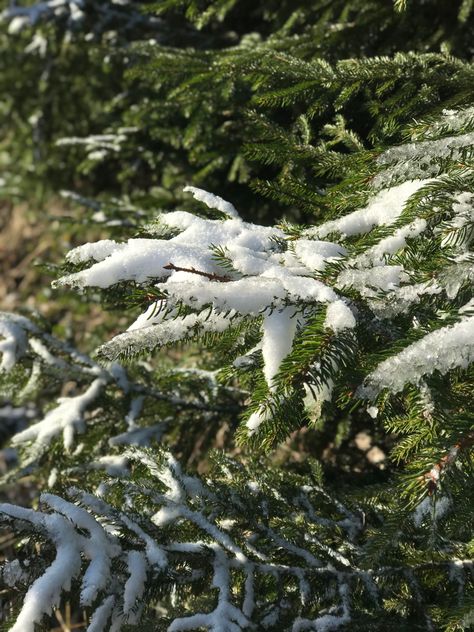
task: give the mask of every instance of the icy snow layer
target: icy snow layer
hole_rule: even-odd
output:
[[[433,140],[424,140],[419,142],[409,143],[388,149],[378,157],[377,163],[386,168],[373,178],[373,186],[377,188],[386,187],[399,180],[408,177],[420,177],[435,176],[439,174],[441,161],[462,159],[466,153],[471,153],[474,142],[474,131],[465,134],[446,137]]]
[[[308,234],[314,235],[323,238],[332,233],[339,233],[343,237],[357,235],[369,232],[373,227],[393,224],[401,214],[409,197],[430,181],[428,180],[409,180],[403,183],[381,191],[375,195],[366,207],[355,211],[338,219],[325,222],[320,226],[309,229]]]
[[[423,377],[437,371],[443,374],[456,368],[467,368],[474,360],[474,317],[466,317],[454,325],[440,329],[426,335],[420,340],[408,346],[402,351],[379,364],[373,372],[369,374],[366,380],[366,385],[360,388],[358,394],[362,397],[374,397],[385,388],[394,393],[401,391],[407,383],[418,384]]]
[[[443,247],[450,246],[455,247],[459,251],[467,251],[471,243],[474,231],[474,195],[468,191],[457,194],[453,207],[454,215],[450,221],[444,223],[438,230],[444,235],[441,244]]]
[[[442,115],[435,121],[431,122],[429,127],[427,129],[423,128],[422,137],[425,140],[433,139],[442,134],[448,132],[457,132],[463,129],[470,128],[471,130],[474,126],[474,107],[467,107],[467,108],[456,110],[450,110],[446,109],[442,111]],[[417,135],[416,134],[412,136],[413,140],[416,140]]]

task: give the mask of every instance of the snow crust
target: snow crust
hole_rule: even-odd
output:
[[[186,186],[183,190],[192,194],[194,198],[204,203],[210,208],[218,210],[227,215],[233,218],[239,218],[239,214],[233,205],[229,202],[224,200],[220,197],[206,191],[202,189],[191,186]]]
[[[403,183],[381,191],[374,196],[366,207],[335,220],[329,221],[309,231],[322,238],[332,233],[340,233],[343,238],[368,232],[374,227],[393,224],[397,220],[410,196],[430,181],[426,180],[409,180]]]
[[[327,308],[324,326],[331,329],[336,333],[342,330],[349,329],[353,329],[356,325],[356,320],[352,311],[345,302],[340,299],[329,304]]]
[[[423,377],[437,371],[442,375],[455,368],[467,368],[474,360],[474,317],[464,317],[456,324],[437,330],[425,335],[422,339],[410,345],[397,354],[380,363],[367,377],[365,386],[359,388],[359,395],[373,397],[385,388],[394,393],[401,391],[407,383],[419,384]]]
[[[390,148],[380,155],[377,161],[384,169],[374,177],[373,183],[374,187],[389,186],[401,179],[419,177],[436,176],[440,171],[440,163],[449,159],[453,160],[462,158],[464,152],[472,147],[474,143],[474,131],[465,134],[448,136],[443,138],[423,140]]]

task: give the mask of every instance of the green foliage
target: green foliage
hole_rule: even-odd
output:
[[[20,540],[1,572],[13,632],[48,629],[51,612],[67,600],[88,617],[87,630],[213,630],[469,630],[474,606],[472,570],[474,323],[474,93],[472,2],[352,0],[248,3],[243,0],[172,0],[131,3],[85,2],[5,4],[0,25],[0,53],[6,62],[0,73],[2,196],[8,201],[43,202],[62,190],[69,214],[61,220],[69,250],[64,264],[52,264],[54,297],[85,320],[88,304],[105,310],[107,322],[76,347],[59,339],[41,316],[0,314],[0,394],[4,400],[2,440],[16,450],[17,463],[3,476],[4,483],[31,479],[41,494],[35,510],[2,503],[0,519]]]

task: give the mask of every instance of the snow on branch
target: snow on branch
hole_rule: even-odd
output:
[[[138,421],[143,411],[144,400],[148,397],[151,401],[168,402],[179,410],[186,409],[205,411],[214,410],[213,402],[204,398],[182,397],[173,392],[169,394],[129,378],[123,366],[112,362],[102,367],[91,358],[47,333],[27,318],[0,311],[0,370],[8,378],[16,365],[27,375],[27,382],[18,392],[18,396],[27,399],[37,386],[36,383],[44,373],[62,381],[73,380],[77,383],[77,394],[58,397],[45,413],[35,410],[35,416],[29,415],[30,425],[13,435],[11,442],[14,447],[21,448],[21,465],[26,466],[37,461],[47,450],[54,439],[62,437],[65,449],[70,455],[73,450],[77,434],[85,434],[89,419],[103,409],[109,391],[119,395],[125,407],[124,419],[128,430],[108,439],[109,446],[133,443],[146,444],[163,433],[164,425],[142,426]],[[228,325],[221,315],[214,319],[206,312],[200,320],[191,314],[190,331],[202,326],[204,331],[218,331]],[[90,467],[117,467],[125,472],[123,458],[115,455],[103,455],[90,463]],[[179,339],[171,333],[176,321],[167,321],[170,330],[168,342]],[[213,384],[208,387],[210,392],[217,387]],[[139,334],[150,330],[137,330]]]
[[[359,393],[361,397],[374,397],[383,389],[388,389],[392,392],[396,393],[403,389],[405,385],[410,383],[419,384],[422,378],[435,372],[443,374],[458,367],[466,369],[474,360],[474,316],[462,318],[457,324],[442,328],[427,334],[420,340],[408,346],[399,353],[382,362],[367,376],[365,385],[360,388]]]
[[[136,468],[145,468],[149,475],[138,482],[109,480],[101,486],[100,497],[70,488],[67,501],[53,494],[41,495],[42,509],[38,511],[0,504],[0,516],[44,541],[41,565],[29,570],[18,561],[15,576],[30,576],[30,586],[13,628],[14,632],[33,632],[36,623],[61,604],[61,597],[74,586],[80,586],[81,603],[90,613],[88,632],[109,629],[119,631],[123,626],[137,624],[153,610],[153,591],[160,590],[161,611],[169,622],[169,631],[205,629],[214,632],[272,628],[289,632],[307,630],[337,630],[351,623],[352,615],[360,615],[354,594],[362,592],[377,602],[405,585],[406,569],[403,565],[361,569],[357,565],[364,539],[362,522],[359,515],[319,487],[306,484],[290,475],[283,485],[274,486],[266,473],[258,484],[245,469],[227,462],[216,472],[210,488],[197,478],[187,475],[171,455],[134,449],[126,454]],[[172,596],[173,586],[179,586],[181,591],[192,590],[194,583],[210,580],[207,588],[216,597],[203,612],[194,598],[181,600],[177,608]],[[453,581],[450,561],[432,562],[432,568],[444,573],[448,581]],[[428,567],[415,565],[409,568],[414,582],[423,577]],[[280,588],[271,599],[262,588],[275,581]],[[123,497],[127,504],[127,515],[122,510]],[[323,544],[330,537],[332,545]],[[472,562],[464,560],[461,568]]]
[[[78,247],[66,255],[71,263],[89,263],[88,267],[60,278],[54,285],[108,288],[126,282],[153,289],[156,296],[125,333],[120,334],[99,349],[101,357],[112,359],[152,350],[159,346],[211,332],[222,333],[245,318],[263,316],[260,347],[263,358],[263,374],[270,393],[276,390],[275,378],[298,338],[315,314],[326,312],[322,330],[333,331],[335,347],[346,332],[362,327],[370,335],[376,335],[376,322],[359,317],[367,308],[378,318],[390,320],[406,310],[440,295],[456,298],[451,275],[443,269],[435,276],[427,261],[416,265],[409,251],[413,244],[435,239],[457,265],[463,266],[465,283],[470,279],[466,261],[470,242],[465,228],[471,220],[473,211],[472,197],[459,191],[459,178],[446,195],[446,183],[434,179],[407,180],[373,193],[365,207],[310,229],[285,231],[285,227],[264,227],[242,221],[230,204],[200,189],[187,189],[199,200],[227,216],[220,220],[203,219],[181,210],[161,215],[156,225],[156,233],[168,234],[169,238],[129,239],[125,244],[106,240]],[[430,333],[372,372],[357,392],[358,396],[367,397],[369,385],[377,391],[387,388],[395,392],[436,369],[442,373],[459,366],[465,368],[473,361],[466,342],[470,322],[464,318],[460,323],[444,331]],[[328,374],[319,373],[318,357],[313,357],[310,364],[319,389],[325,388],[331,400],[335,375],[341,367],[334,364]],[[246,424],[253,433],[271,413],[272,402],[258,407]],[[429,351],[442,340],[447,353],[439,352],[431,363]],[[331,235],[336,241],[319,241]],[[461,353],[449,350],[452,343]],[[400,366],[406,361],[407,371]]]

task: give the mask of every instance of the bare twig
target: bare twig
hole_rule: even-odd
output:
[[[213,273],[209,273],[191,268],[180,267],[170,262],[166,265],[162,267],[167,270],[180,271],[192,273],[201,276],[208,278],[209,280],[221,282],[227,282],[233,280],[229,277],[224,275],[220,275]]]

